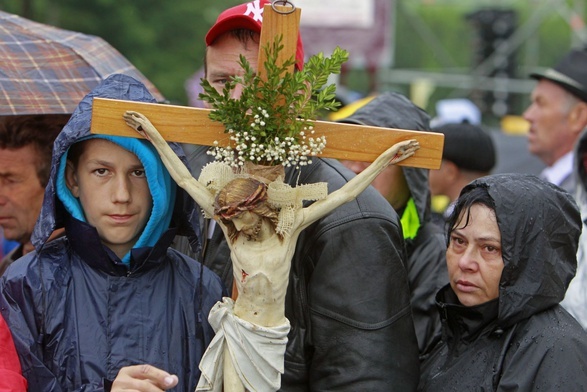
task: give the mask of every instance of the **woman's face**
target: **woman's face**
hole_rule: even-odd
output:
[[[483,204],[475,204],[470,208],[468,224],[463,227],[467,220],[467,211],[463,211],[454,229],[451,234],[447,251],[447,264],[451,287],[458,297],[459,301],[465,306],[475,306],[499,297],[499,284],[504,265],[501,249],[501,236],[494,211]]]

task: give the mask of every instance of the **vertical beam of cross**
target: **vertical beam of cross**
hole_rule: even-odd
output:
[[[272,5],[268,4],[264,6],[263,17],[263,21],[260,39],[258,62],[258,74],[262,80],[266,80],[265,64],[267,60],[266,54],[264,48],[269,47],[277,37],[281,36],[283,48],[278,54],[276,63],[279,67],[286,61],[292,58],[295,58],[297,47],[301,14],[301,9],[297,8],[293,9],[292,6]],[[286,72],[293,73],[294,69],[292,64]],[[275,6],[275,10],[271,9]]]

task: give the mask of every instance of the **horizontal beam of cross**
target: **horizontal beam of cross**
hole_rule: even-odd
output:
[[[91,128],[92,133],[134,137],[141,137],[138,133],[129,127],[122,118],[126,110],[140,112],[148,118],[167,141],[210,146],[217,140],[221,146],[228,146],[229,136],[225,133],[223,124],[209,119],[210,110],[206,109],[169,105],[107,99],[94,98]],[[325,135],[327,144],[320,157],[372,162],[384,151],[399,141],[415,139],[420,143],[420,148],[415,155],[399,163],[399,165],[432,169],[439,169],[443,151],[444,135],[439,133],[416,131],[337,123],[324,121],[314,121],[315,137]]]

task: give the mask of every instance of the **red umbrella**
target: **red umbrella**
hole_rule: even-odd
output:
[[[0,11],[0,115],[47,114],[72,113],[84,96],[105,78],[113,73],[124,73],[144,83],[157,100],[164,101],[163,97],[153,84],[119,52],[101,38],[37,23],[12,14]]]

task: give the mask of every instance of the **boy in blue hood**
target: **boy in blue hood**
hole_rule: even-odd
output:
[[[164,390],[176,387],[182,391],[195,389],[199,376],[198,363],[214,333],[206,320],[212,306],[222,298],[224,291],[218,277],[195,261],[169,247],[176,234],[186,235],[196,249],[199,244],[191,222],[193,207],[190,198],[176,187],[153,147],[147,142],[137,139],[89,134],[93,97],[99,97],[149,102],[155,101],[142,84],[125,75],[112,75],[82,101],[55,142],[51,175],[40,216],[32,240],[36,250],[13,264],[0,281],[0,309],[13,333],[15,344],[30,390],[43,391]],[[65,226],[65,237],[47,243],[51,231]],[[183,157],[180,146],[172,145],[174,151]]]

